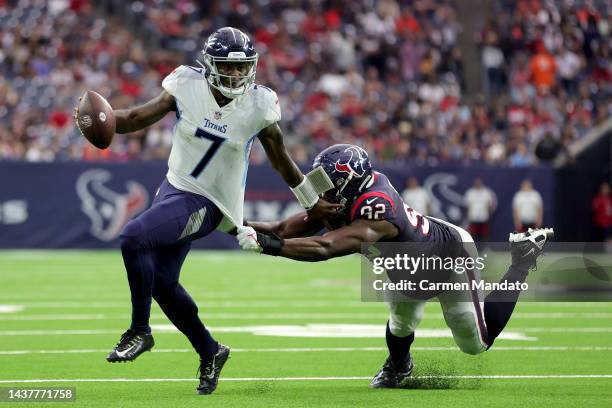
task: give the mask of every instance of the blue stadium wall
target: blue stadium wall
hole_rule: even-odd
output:
[[[118,248],[118,235],[124,223],[148,207],[166,171],[165,163],[154,162],[108,163],[42,163],[0,162],[0,248]],[[553,170],[547,167],[527,168],[507,168],[479,166],[462,167],[457,166],[417,167],[404,166],[382,168],[400,192],[409,176],[416,176],[431,193],[434,205],[433,215],[463,225],[465,211],[460,198],[478,176],[497,194],[498,207],[491,221],[491,241],[505,241],[509,231],[513,230],[511,205],[513,196],[522,180],[530,179],[543,197],[545,205],[545,223],[553,226],[555,178]],[[299,211],[299,206],[278,175],[268,166],[251,166],[248,174],[245,214],[246,219],[277,219]],[[215,233],[209,237],[198,240],[194,248],[237,249],[234,238],[221,233]]]

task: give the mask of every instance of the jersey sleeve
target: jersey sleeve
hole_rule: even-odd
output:
[[[358,219],[378,221],[384,220],[394,222],[397,214],[397,210],[395,205],[393,199],[383,192],[368,192],[358,198],[352,206],[350,212],[350,221],[352,222]]]
[[[262,116],[261,130],[281,120],[281,112],[279,100],[276,92],[269,88],[261,85],[255,85],[257,94],[257,104]]]

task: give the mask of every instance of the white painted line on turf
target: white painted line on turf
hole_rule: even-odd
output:
[[[64,330],[0,330],[0,336],[49,336],[53,335],[57,336],[72,335],[90,335],[121,334],[122,329],[68,329]],[[612,333],[612,327],[529,327],[527,328],[512,328],[511,331],[522,333],[573,333],[577,334],[600,333]],[[217,333],[239,333],[244,332],[248,333],[248,326],[243,327],[209,327],[210,330]],[[157,329],[155,333],[172,334],[180,333],[170,325],[162,325],[161,330]],[[440,329],[420,329],[423,330],[442,330]],[[383,326],[377,325],[378,331]],[[376,337],[383,336],[380,333]],[[157,325],[152,326],[157,328]]]
[[[334,324],[319,323],[315,324],[295,325],[273,325],[251,326],[227,327],[210,328],[214,333],[248,333],[257,336],[292,337],[305,338],[379,338],[383,336],[383,331],[380,324]],[[451,330],[445,328],[435,329],[424,329],[417,329],[416,335],[420,338],[453,338]],[[509,340],[536,341],[536,337],[529,337],[519,332],[505,331],[498,338]],[[177,331],[175,326],[169,324],[167,325],[151,325],[152,331]]]
[[[276,353],[281,352],[293,353],[312,352],[375,352],[386,351],[387,347],[321,347],[317,348],[257,348],[253,349],[245,348],[232,348],[232,353],[272,352]],[[494,352],[501,351],[612,351],[612,346],[494,346],[491,350]],[[56,354],[77,354],[100,353],[107,353],[109,349],[75,349],[61,350],[0,350],[0,355],[9,355]],[[417,351],[460,351],[456,346],[413,346],[410,350]],[[180,349],[153,349],[152,351],[156,353],[193,353],[193,349],[184,348]]]
[[[23,305],[12,305],[0,304],[0,313],[12,313],[19,312],[25,309]]]
[[[378,320],[385,316],[383,313],[267,313],[206,313],[205,318],[210,320],[214,319],[223,320],[277,320],[332,319],[361,320]],[[122,320],[126,318],[126,313],[120,314],[44,314],[8,316],[0,316],[0,321],[60,321],[83,320]],[[576,318],[584,320],[589,319],[612,319],[612,313],[608,312],[578,313],[558,313],[554,312],[548,313],[530,312],[520,313],[513,313],[512,319],[563,319]],[[442,319],[443,315],[440,313],[426,313],[423,319]],[[150,319],[165,319],[165,316],[158,314],[153,314]]]
[[[416,376],[412,378],[416,379],[520,379],[612,379],[612,374],[557,374],[553,375],[464,375]],[[76,379],[30,379],[8,380],[0,380],[0,383],[6,384],[27,383],[52,383],[63,382],[71,383],[96,382],[196,382],[197,380],[193,378],[84,378],[78,378]],[[370,380],[372,377],[358,376],[336,376],[332,377],[255,377],[233,378],[221,378],[220,381],[327,381],[360,380]]]
[[[223,300],[215,301],[211,299],[209,293],[197,304],[210,308],[268,307],[272,308],[281,307],[351,307],[359,308],[370,307],[385,307],[381,302],[364,302],[353,300],[333,300],[295,299],[291,300],[263,299]],[[20,298],[16,298],[22,306],[29,308],[119,308],[130,307],[129,300],[121,301],[108,300],[104,301],[84,301],[74,300],[52,301],[36,301],[24,300]],[[518,305],[528,308],[553,308],[570,309],[574,308],[578,309],[591,308],[609,308],[609,303],[597,302],[566,302],[562,303],[540,302],[525,302]],[[434,307],[433,302],[431,307]]]
[[[363,308],[369,306],[377,306],[383,308],[386,307],[379,303],[363,303],[359,301],[329,300],[306,300],[298,301],[288,300],[284,301],[280,300],[255,300],[233,301],[220,301],[204,300],[197,303],[203,307],[210,308],[240,308],[245,307],[276,308],[283,307],[287,308],[292,307],[356,307]],[[110,301],[105,302],[97,301],[90,302],[76,301],[44,301],[20,302],[29,308],[68,308],[76,308],[80,309],[85,308],[127,308],[131,307],[129,300],[124,302]]]

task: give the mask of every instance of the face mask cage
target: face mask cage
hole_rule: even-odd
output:
[[[364,189],[372,184],[373,178],[371,174],[364,177],[358,187],[353,186],[344,194],[342,194],[344,191],[351,183],[355,175],[351,174],[334,189],[328,191],[322,195],[322,198],[329,202],[345,205],[353,200],[355,196],[364,191]]]
[[[258,56],[257,54],[251,57],[215,57],[205,54],[202,60],[198,59],[197,62],[204,67],[207,73],[207,80],[212,87],[218,90],[226,97],[232,99],[245,93],[253,83],[255,79]],[[218,63],[249,63],[250,67],[245,75],[234,75],[220,74]]]

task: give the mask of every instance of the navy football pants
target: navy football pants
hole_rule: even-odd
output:
[[[121,234],[121,249],[130,287],[132,306],[132,320],[131,329],[143,332],[150,332],[149,321],[152,298],[156,300],[169,319],[180,331],[186,335],[196,350],[204,359],[216,353],[217,344],[199,318],[197,305],[179,282],[180,269],[191,246],[191,241],[207,235],[214,230],[222,219],[222,212],[206,197],[178,190],[164,180],[150,208],[126,224]]]

